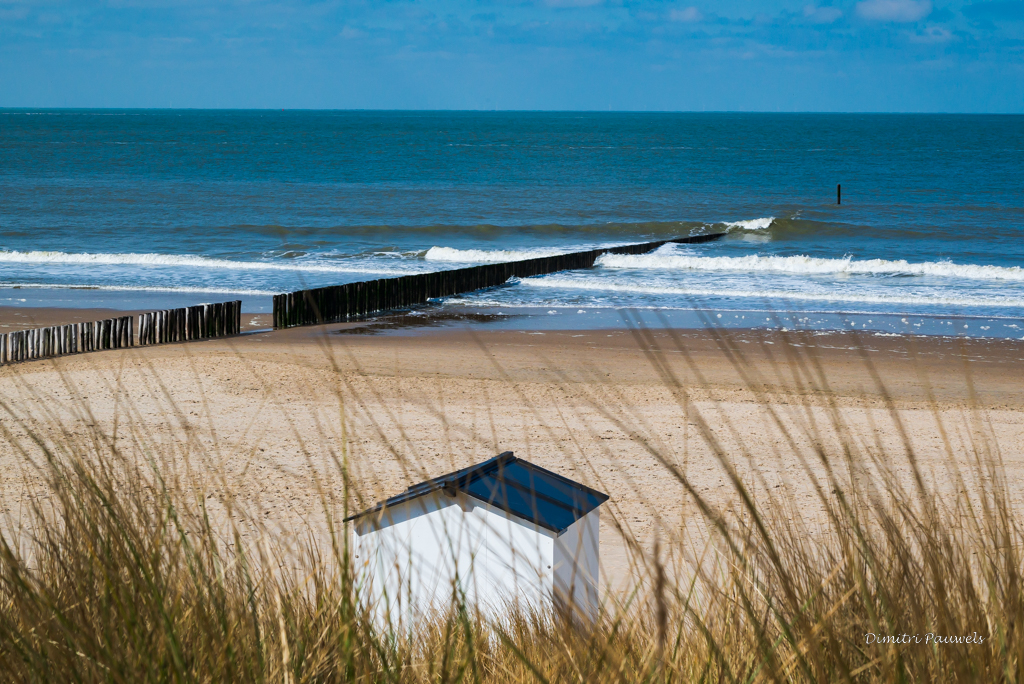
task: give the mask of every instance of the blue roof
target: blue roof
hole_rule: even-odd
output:
[[[510,451],[476,465],[411,486],[404,492],[379,503],[367,510],[348,517],[346,521],[352,520],[440,490],[453,495],[458,491],[478,500],[492,505],[522,519],[559,534],[592,510],[608,500],[609,496],[516,457]]]

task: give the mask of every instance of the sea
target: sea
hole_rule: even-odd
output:
[[[248,313],[268,312],[275,292],[722,231],[724,239],[705,244],[671,244],[641,256],[605,255],[594,268],[530,278],[430,304],[431,312],[489,312],[508,325],[581,328],[607,326],[626,317],[665,324],[862,329],[885,335],[908,333],[1024,338],[1024,116],[843,114],[337,111],[71,110],[2,109],[0,113],[0,306],[154,309],[241,298]]]

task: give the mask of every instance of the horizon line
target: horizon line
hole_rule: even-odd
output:
[[[550,114],[755,114],[788,115],[813,114],[822,115],[925,115],[948,116],[1024,116],[1024,112],[968,112],[912,110],[788,110],[780,111],[758,110],[686,110],[654,109],[650,110],[582,109],[461,109],[431,108],[418,109],[408,108],[327,108],[279,107],[144,107],[122,106],[86,107],[66,106],[0,106],[0,112],[63,111],[116,111],[175,112],[354,112],[395,113],[469,113],[482,114],[486,113],[505,114],[519,113]]]

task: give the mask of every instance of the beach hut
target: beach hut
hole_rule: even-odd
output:
[[[576,615],[594,618],[598,607],[599,554],[599,508],[609,496],[506,453],[476,465],[414,485],[405,491],[347,519],[353,522],[353,556],[357,586],[379,625],[397,628],[449,608],[456,597],[488,618],[497,618],[511,606],[532,610],[570,609]]]

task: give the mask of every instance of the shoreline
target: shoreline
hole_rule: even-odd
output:
[[[74,308],[50,307],[10,307],[0,306],[0,333],[43,327],[94,321],[131,315],[136,317],[140,314],[153,312],[154,309]],[[242,329],[243,333],[263,327],[269,327],[270,314],[251,314],[242,312]]]
[[[231,291],[147,290],[110,289],[104,287],[79,286],[75,287],[20,285],[16,287],[0,286],[0,309],[32,310],[36,309],[77,311],[82,310],[103,310],[145,312],[191,306],[198,304],[236,300],[243,301],[243,312],[248,313],[270,312],[271,294],[256,295]],[[25,297],[3,296],[8,293],[19,293]]]
[[[654,329],[807,332],[819,334],[837,334],[854,331],[868,335],[930,338],[988,340],[1024,340],[1024,318],[876,313],[788,312],[728,309],[640,309],[612,308],[475,306],[455,300],[386,312],[360,320],[333,324],[360,327],[370,334],[395,335],[417,335],[432,330],[522,330],[531,331],[629,329],[636,327]],[[0,332],[101,319],[193,305],[200,302],[184,302],[179,298],[165,306],[150,308],[35,306],[0,306]],[[247,306],[243,297],[243,332],[273,326],[269,307]]]
[[[270,314],[242,314],[242,334],[232,337],[91,352],[8,364],[7,368],[37,372],[59,366],[103,368],[120,355],[135,355],[136,362],[155,363],[184,354],[215,358],[258,358],[263,362],[308,366],[334,365],[343,357],[362,356],[358,371],[392,375],[389,365],[410,363],[420,368],[432,358],[443,359],[455,348],[490,360],[486,365],[439,363],[441,374],[466,379],[506,376],[545,382],[557,380],[576,381],[582,369],[602,367],[606,382],[647,385],[664,383],[667,376],[654,372],[652,359],[663,356],[681,381],[745,393],[751,377],[741,366],[755,367],[760,389],[785,396],[830,394],[853,402],[874,402],[884,395],[899,403],[910,405],[934,402],[947,406],[963,405],[970,397],[984,407],[1024,407],[1024,393],[1019,391],[1024,359],[1024,341],[1015,339],[879,334],[869,331],[815,331],[755,328],[733,329],[683,328],[489,328],[486,321],[461,315],[428,317],[394,314],[366,320],[273,330]],[[38,309],[32,314],[0,309],[0,332],[54,324],[70,315],[66,310]],[[77,309],[69,322],[88,321],[135,312]],[[793,375],[792,364],[817,366],[818,377]],[[820,380],[827,380],[827,389],[813,387]],[[507,360],[498,373],[497,359]]]
[[[969,395],[985,406],[1024,406],[1024,393],[1019,392],[1019,369],[1024,361],[1024,340],[1005,338],[877,333],[870,330],[795,330],[783,328],[647,328],[619,317],[619,327],[557,327],[571,315],[523,317],[510,326],[508,319],[487,313],[433,307],[430,311],[398,312],[356,321],[273,330],[271,314],[243,314],[240,336],[130,348],[122,351],[149,360],[186,353],[242,356],[270,354],[280,359],[299,358],[314,366],[332,357],[359,352],[375,359],[383,354],[412,359],[444,354],[451,348],[504,350],[512,361],[510,368],[526,373],[538,354],[549,358],[542,368],[554,373],[561,365],[579,370],[582,365],[609,365],[607,377],[619,382],[663,382],[665,378],[628,367],[631,357],[649,366],[654,355],[668,357],[687,380],[742,391],[748,381],[737,365],[747,364],[771,369],[771,378],[761,378],[761,386],[783,394],[820,393],[809,378],[796,379],[779,370],[780,365],[812,362],[829,376],[828,392],[847,398],[880,397],[887,391],[895,401],[915,403],[936,401],[948,406],[963,403]],[[104,309],[0,308],[0,333],[59,324],[90,321],[141,312]],[[107,366],[106,355],[117,354],[118,349],[12,363],[7,367],[31,369],[58,360],[62,365]],[[482,378],[493,374],[493,369],[470,365]],[[449,367],[446,371],[467,379],[472,373]],[[549,327],[525,327],[539,320]],[[881,378],[888,384],[884,389],[875,386]]]

